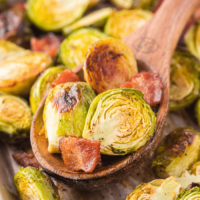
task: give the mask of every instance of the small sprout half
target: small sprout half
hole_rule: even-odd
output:
[[[20,167],[20,170],[15,174],[14,178],[14,182],[18,193],[21,200],[59,200],[60,198],[58,194],[57,190],[54,185],[50,178],[45,174],[41,172],[37,169],[32,167],[25,167],[27,168]]]
[[[102,27],[105,23],[107,19],[107,18],[116,10],[110,7],[106,7],[108,8],[103,8],[95,11],[81,18],[81,19],[66,27],[62,30],[65,36],[69,34],[75,30],[83,27],[93,25],[99,27],[99,26]]]
[[[158,148],[156,152],[156,156],[152,162],[152,166],[155,167],[156,174],[161,178],[166,178],[170,176],[180,177],[185,170],[188,170],[191,165],[198,160],[199,156],[200,144],[200,137],[199,132],[190,127],[185,127],[187,128],[178,128],[173,131],[162,140],[159,144]]]
[[[46,100],[44,110],[43,116],[45,132],[49,142],[48,151],[51,153],[59,153],[59,140],[64,136],[72,136],[81,137],[85,123],[86,118],[90,105],[95,97],[96,96],[94,92],[90,86],[86,83],[82,82],[77,82],[75,83],[69,82],[64,84],[58,85],[51,90]]]
[[[196,200],[200,199],[200,183],[193,183],[190,185],[185,189],[181,191],[181,192],[176,199],[177,200]]]
[[[90,2],[90,0],[75,0],[77,1],[69,0],[47,0],[49,1],[43,0],[28,0],[27,3],[27,12],[30,19],[33,23],[41,29],[47,31],[55,31],[59,30],[75,21],[76,20],[81,17],[86,10]]]
[[[97,96],[92,103],[89,109],[83,133],[83,138],[93,140],[98,140],[101,144],[101,153],[108,155],[123,155],[137,151],[141,147],[149,140],[153,137],[155,130],[156,122],[156,118],[154,113],[151,109],[149,105],[144,101],[142,93],[133,89],[123,88],[121,89],[115,89],[107,91]]]
[[[83,71],[84,69],[84,75],[85,79],[92,87],[97,93],[101,93],[110,89],[118,88],[127,81],[138,72],[137,65],[136,61],[131,50],[125,43],[120,40],[112,38],[106,38],[108,39],[101,40],[91,45],[89,49],[88,49],[86,61],[85,60]]]
[[[128,195],[126,200],[175,200],[180,190],[181,186],[175,179],[174,177],[171,177],[165,180],[159,179],[145,184],[141,184],[138,186],[136,188],[133,192]]]
[[[116,12],[113,13],[108,19],[104,29],[105,33],[111,36],[116,38],[121,39],[127,36],[142,26],[153,17],[153,14],[149,11],[148,11],[137,9],[133,10],[123,10]]]
[[[200,65],[199,61],[188,52],[180,51],[176,51],[174,54],[171,64],[170,79],[170,96],[169,111],[173,111],[185,108],[186,107],[192,103],[198,98],[200,87],[199,79],[199,75],[198,71],[200,67]]]
[[[8,143],[14,143],[19,142],[23,139],[29,137],[29,134],[32,121],[32,115],[31,110],[26,101],[22,98],[2,93],[0,96],[0,139],[3,140]]]
[[[43,72],[38,78],[34,84],[31,89],[30,96],[30,101],[31,109],[34,115],[36,111],[40,103],[40,102],[47,92],[51,87],[52,82],[56,79],[61,72],[64,71],[65,68],[63,67],[51,67]]]
[[[61,44],[59,53],[58,62],[60,62],[66,66],[66,68],[72,69],[81,64],[85,61],[87,51],[91,44],[92,44],[98,41],[99,40],[104,39],[108,37],[107,35],[95,29],[91,28],[83,28],[74,32],[65,39]]]

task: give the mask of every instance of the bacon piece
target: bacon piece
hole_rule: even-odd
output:
[[[21,165],[25,167],[31,166],[37,168],[39,167],[39,163],[38,162],[33,154],[29,154],[24,152],[23,153],[19,153],[13,154],[13,158]]]
[[[162,97],[163,89],[161,76],[157,73],[151,72],[142,72],[138,74],[137,74],[134,76],[127,82],[122,85],[121,84],[121,88],[133,88],[140,91],[144,94],[144,100],[149,104],[152,106],[157,104],[161,102],[162,101]]]
[[[79,82],[80,80],[78,76],[75,74],[77,73],[75,73],[69,69],[64,70],[57,78],[56,78],[52,84],[52,87],[56,87],[54,86],[61,84],[68,82]]]
[[[59,37],[51,33],[45,36],[40,39],[36,38],[35,37],[31,38],[31,49],[34,51],[44,52],[48,54],[53,58],[54,58],[63,39],[62,37]]]
[[[73,137],[65,137],[60,140],[59,144],[59,148],[61,152],[64,162],[68,169],[72,171],[77,171],[82,170],[86,172],[93,172],[93,171],[97,165],[101,160],[100,151],[100,142],[93,140],[89,140],[81,138]]]

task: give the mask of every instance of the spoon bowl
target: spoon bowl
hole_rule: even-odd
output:
[[[132,50],[140,68],[146,71],[156,71],[161,74],[163,83],[163,100],[160,106],[157,118],[156,132],[153,138],[150,140],[136,152],[115,158],[109,157],[110,163],[108,159],[103,157],[103,165],[95,169],[92,173],[78,172],[73,172],[67,169],[60,155],[58,154],[52,154],[48,152],[48,142],[44,135],[39,134],[43,126],[43,120],[42,118],[44,105],[46,97],[44,97],[34,117],[31,129],[31,145],[36,158],[42,167],[49,175],[59,179],[72,188],[83,190],[98,190],[105,187],[110,184],[118,182],[139,169],[151,156],[154,152],[157,146],[163,131],[164,125],[168,110],[169,98],[169,76],[170,60],[179,38],[185,25],[195,8],[198,4],[200,0],[165,0],[163,4],[153,18],[149,23],[125,38],[123,40]],[[80,72],[81,66],[74,69],[74,72]]]

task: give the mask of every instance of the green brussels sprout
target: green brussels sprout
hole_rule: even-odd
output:
[[[27,12],[30,19],[36,26],[43,30],[48,31],[55,31],[60,30],[64,27],[72,23],[83,15],[89,5],[89,3],[92,1],[88,0],[78,0],[74,1],[68,0],[47,0],[49,1],[43,0],[28,0],[27,5]]]
[[[106,24],[104,28],[105,33],[113,37],[121,39],[127,36],[142,26],[153,17],[153,14],[149,11],[148,11],[137,9],[133,10],[123,10],[116,12],[113,13],[108,19]]]
[[[176,51],[174,54],[171,64],[170,79],[170,96],[169,109],[170,111],[174,111],[185,108],[196,100],[199,94],[200,85],[199,82],[199,75],[198,70],[200,66],[199,61],[188,52],[180,51]]]
[[[187,127],[183,128],[178,128],[171,132],[159,143],[156,153],[156,157],[154,158],[152,162],[152,166],[155,167],[156,174],[161,178],[166,178],[170,176],[180,177],[185,170],[188,170],[191,165],[198,160],[199,156],[200,142],[200,137],[199,132],[190,127]]]
[[[1,41],[0,44],[0,51],[2,54],[0,58],[0,92],[4,92],[16,95],[25,96],[29,94],[31,87],[35,81],[38,75],[51,65],[52,61],[50,57],[47,54],[39,52],[33,52],[20,48],[9,42],[5,41]]]
[[[90,45],[97,41],[108,37],[107,35],[97,30],[90,28],[84,28],[74,32],[65,39],[62,43],[60,47],[59,53],[58,62],[60,62],[66,66],[66,68],[72,69],[74,68],[85,61],[87,51]]]
[[[20,170],[15,174],[14,178],[14,182],[18,193],[21,200],[59,200],[60,198],[58,194],[57,190],[50,178],[45,174],[41,172],[37,169],[32,167],[25,167],[27,168],[19,167]]]
[[[89,109],[85,125],[83,132],[83,138],[92,140],[96,140],[100,142],[101,146],[100,153],[107,155],[123,155],[137,151],[141,147],[149,140],[152,138],[155,131],[156,125],[156,117],[150,106],[144,101],[143,96],[141,92],[134,89],[125,88],[109,90],[97,96],[92,103]]]
[[[31,110],[27,103],[24,99],[20,98],[19,97],[1,93],[0,96],[0,140],[3,140],[4,142],[11,143],[16,143],[21,141],[24,139],[29,137],[29,134],[32,121],[32,115]]]
[[[51,153],[59,153],[59,140],[64,136],[72,136],[81,137],[85,123],[85,121],[90,105],[95,97],[96,96],[94,92],[90,86],[86,83],[82,82],[77,82],[75,83],[69,82],[64,84],[58,85],[50,91],[46,100],[43,115],[44,125],[44,129],[49,142],[48,151]]]
[[[177,196],[179,192],[181,185],[176,181],[174,177],[171,177],[165,180],[159,179],[145,184],[141,184],[138,186],[137,186],[135,190],[127,196],[126,200],[174,200]]]
[[[107,19],[115,10],[113,8],[109,7],[105,8],[103,8],[95,11],[85,16],[79,20],[70,25],[66,27],[62,30],[64,35],[68,35],[69,34],[75,30],[83,27],[93,25],[99,27],[103,27]]]
[[[65,68],[61,67],[51,67],[43,72],[38,78],[34,84],[31,89],[30,96],[30,103],[31,109],[32,111],[34,115],[42,99],[50,88],[52,83]]]
[[[127,81],[138,72],[137,65],[136,61],[130,48],[122,41],[117,39],[111,38],[108,38],[98,41],[90,46],[87,53],[86,60],[83,68],[85,81],[86,80],[98,94],[102,92],[106,91],[110,89],[118,88]]]
[[[195,109],[194,107],[195,115],[196,119],[199,126],[200,126],[200,97],[195,104]]]
[[[199,41],[200,35],[200,23],[196,23],[198,24],[193,25],[187,32],[185,35],[185,42],[188,49],[193,55],[199,59],[200,59],[200,39]]]
[[[146,10],[150,10],[154,7],[158,0],[111,0],[112,3],[121,8],[127,9],[134,8],[132,7],[137,8],[141,8]]]
[[[192,183],[189,187],[181,191],[181,192],[176,199],[177,200],[196,200],[200,199],[200,183]]]

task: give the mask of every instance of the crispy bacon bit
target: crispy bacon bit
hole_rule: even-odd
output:
[[[63,39],[62,37],[59,37],[51,33],[45,36],[40,39],[36,38],[35,37],[31,38],[31,49],[34,51],[44,52],[48,54],[53,58],[54,58]]]
[[[54,86],[61,84],[68,82],[79,82],[80,80],[78,76],[75,74],[77,73],[75,73],[69,69],[67,69],[63,71],[58,77],[59,78],[56,78],[52,84],[52,87],[56,87]]]
[[[24,152],[23,153],[19,153],[13,154],[13,158],[21,165],[25,167],[31,166],[37,168],[39,167],[39,163],[38,162],[33,154],[29,154]]]
[[[65,164],[69,170],[73,171],[77,171],[82,170],[86,172],[93,172],[93,171],[97,165],[101,160],[100,151],[100,143],[97,141],[74,137],[65,137],[60,140],[59,147],[63,159]]]
[[[161,76],[157,73],[149,72],[142,72],[134,76],[127,82],[122,85],[121,84],[121,88],[133,88],[140,91],[144,94],[144,100],[149,104],[152,106],[157,104],[161,102],[162,101],[162,97],[163,89]]]

